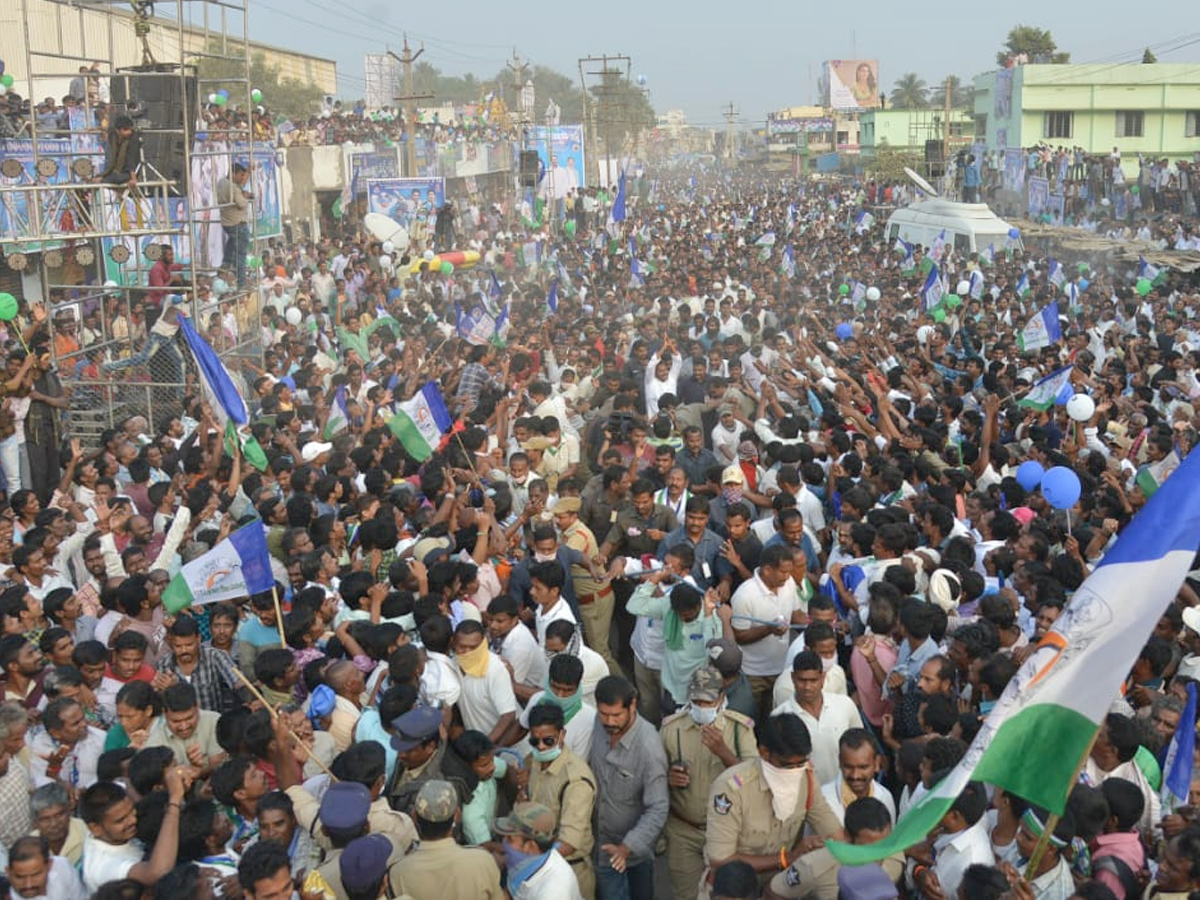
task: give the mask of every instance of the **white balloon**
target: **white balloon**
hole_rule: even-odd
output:
[[[881,299],[881,291],[876,287],[872,286],[867,289],[866,294],[866,298],[868,301],[875,302]]]
[[[285,313],[285,319],[287,323],[293,326],[299,326],[303,319],[302,311],[296,307],[289,307]]]
[[[1073,421],[1082,422],[1090,421],[1095,412],[1095,404],[1092,398],[1086,394],[1076,393],[1067,401],[1066,408],[1068,415]]]
[[[426,250],[423,255],[423,259],[427,262],[433,260],[435,253],[431,250]]]
[[[916,336],[919,343],[923,345],[929,342],[934,330],[932,325],[924,325],[917,328]]]
[[[389,269],[392,265],[392,259],[390,255],[384,254],[379,257],[379,262],[381,267],[385,269]]]
[[[394,243],[390,240],[383,242],[382,249],[384,254],[390,254],[394,252],[395,248]]]
[[[965,280],[958,282],[956,292],[960,297],[969,294],[970,290],[970,283]]]
[[[4,85],[0,83],[0,97],[8,92],[8,88]]]

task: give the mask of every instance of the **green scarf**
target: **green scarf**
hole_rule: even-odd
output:
[[[683,622],[673,608],[666,612],[663,622],[663,641],[667,649],[678,652],[684,648],[683,627]]]
[[[564,715],[564,724],[569,723],[582,707],[583,699],[581,685],[571,697],[565,698],[558,696],[551,688],[548,676],[544,686],[544,693],[539,703],[551,703],[560,707]]]

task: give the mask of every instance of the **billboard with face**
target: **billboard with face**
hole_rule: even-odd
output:
[[[848,110],[874,108],[880,107],[880,86],[877,60],[831,60],[826,62],[826,78],[828,86],[829,100],[828,104],[831,108]]]

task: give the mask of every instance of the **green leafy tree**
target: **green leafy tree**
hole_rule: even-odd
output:
[[[1144,51],[1141,62],[1144,64],[1154,64],[1158,62],[1157,58],[1148,46]]]
[[[1064,64],[1069,62],[1070,56],[1069,52],[1059,52],[1050,31],[1033,26],[1018,25],[1011,29],[1003,46],[996,56],[997,64],[1003,66],[1012,58],[1023,55],[1032,63],[1041,63]]]
[[[929,97],[929,106],[936,108],[944,108],[947,83],[950,87],[951,100],[950,104],[952,109],[969,109],[973,107],[974,97],[974,85],[964,85],[958,76],[951,75],[934,85],[931,89]]]
[[[922,165],[922,158],[920,153],[891,146],[885,139],[876,146],[874,156],[863,166],[870,175],[881,181],[906,181],[905,166],[920,172]]]
[[[925,81],[915,73],[911,72],[903,75],[896,81],[890,96],[891,107],[902,109],[920,109],[928,106],[928,88]]]
[[[264,104],[271,112],[294,118],[305,118],[319,111],[324,93],[319,85],[295,79],[282,78],[278,69],[268,64],[264,53],[256,52],[251,55],[249,70],[250,87],[262,91]],[[206,56],[193,61],[195,62],[205,96],[222,88],[230,92],[229,105],[234,108],[246,105],[248,89],[243,80],[247,76],[244,61],[233,59],[217,59]],[[214,42],[210,47],[209,53],[230,55],[230,48],[223,50]]]

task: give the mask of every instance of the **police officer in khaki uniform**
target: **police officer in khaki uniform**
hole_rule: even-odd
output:
[[[414,806],[417,828],[421,841],[417,850],[395,863],[389,872],[392,889],[420,898],[436,897],[442,900],[501,900],[505,896],[500,885],[500,870],[491,854],[486,850],[459,846],[453,836],[453,828],[459,813],[459,798],[457,789],[447,781],[431,780],[423,784],[417,794]]]
[[[582,618],[582,623],[588,645],[602,656],[612,674],[620,674],[621,670],[611,652],[609,639],[614,607],[614,596],[612,584],[597,579],[605,577],[599,566],[599,545],[591,530],[579,520],[581,502],[578,497],[562,497],[555,502],[552,513],[563,544],[580,552],[586,562],[586,566],[572,565],[569,574],[572,579]]]
[[[705,869],[704,851],[706,818],[709,810],[710,786],[725,769],[758,756],[752,719],[724,707],[724,689],[722,676],[715,668],[706,665],[694,670],[688,685],[689,705],[663,722],[662,737],[670,767],[668,773],[670,812],[666,827],[668,842],[667,856],[674,900],[695,900]]]
[[[809,761],[813,744],[807,728],[796,714],[771,715],[758,724],[756,731],[759,758],[737,764],[717,777],[711,788],[706,823],[706,852],[710,871],[734,859],[745,861],[759,874],[761,887],[802,854],[823,845],[825,836],[842,837],[842,823],[826,803]],[[813,834],[802,838],[806,824]]]
[[[529,742],[532,748],[519,778],[527,778],[523,788],[524,795],[532,802],[542,804],[554,813],[558,822],[556,846],[573,871],[584,900],[593,900],[595,893],[595,876],[591,862],[594,840],[592,821],[596,788],[596,780],[588,763],[564,745],[565,727],[563,709],[555,703],[543,702],[529,710]]]
[[[811,898],[815,900],[839,900],[839,873],[842,867],[826,848],[820,847],[805,854],[772,878],[767,896],[774,898]],[[892,831],[891,813],[882,802],[872,797],[864,797],[854,801],[845,809],[845,831],[850,844],[862,845],[873,844],[885,839]],[[893,891],[896,883],[904,874],[905,856],[902,851],[880,859],[879,866],[891,882]]]

